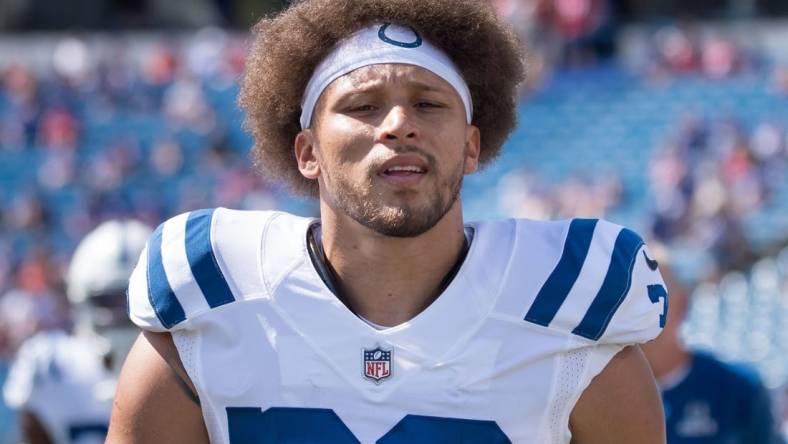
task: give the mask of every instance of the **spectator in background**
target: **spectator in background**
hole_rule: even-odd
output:
[[[583,66],[596,63],[600,60],[608,59],[614,55],[615,49],[616,28],[615,23],[608,0],[552,0],[552,24],[563,40],[562,59],[563,64],[569,66]]]
[[[717,80],[727,78],[744,72],[753,67],[757,59],[757,52],[738,43],[724,35],[718,34],[701,37],[701,31],[695,28],[693,24],[679,23],[661,27],[653,33],[648,44],[651,55],[645,63],[647,74],[654,78],[661,78],[685,75],[702,75],[711,80]]]
[[[660,267],[670,298],[666,324],[660,336],[642,347],[656,378],[662,394],[667,428],[667,444],[707,443],[712,444],[778,444],[784,442],[778,435],[769,394],[755,373],[723,363],[710,355],[686,349],[679,335],[679,329],[689,302],[689,293],[676,279],[670,269],[669,259],[663,249],[652,248],[660,263]]]
[[[654,34],[653,43],[656,50],[655,64],[651,68],[654,74],[658,75],[663,73],[676,74],[683,74],[692,72],[698,69],[699,64],[697,50],[695,44],[688,31],[678,26],[668,26],[661,29]]]

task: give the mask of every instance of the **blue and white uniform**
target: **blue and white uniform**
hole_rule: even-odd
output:
[[[24,342],[18,352],[3,389],[5,402],[12,408],[30,412],[37,418],[55,444],[96,444],[105,442],[117,379],[105,366],[102,354],[96,344],[88,338],[78,337],[56,330],[41,332]]]
[[[569,443],[571,436],[567,423],[574,405],[589,383],[624,346],[654,339],[664,323],[667,295],[660,275],[637,234],[604,220],[579,219],[553,222],[509,220],[468,224],[475,231],[468,254],[452,282],[429,307],[405,324],[378,330],[356,316],[330,292],[313,266],[307,247],[307,232],[315,220],[279,213],[219,209],[189,212],[168,220],[154,232],[131,278],[129,289],[130,317],[141,328],[159,332],[170,331],[185,367],[196,388],[212,443],[482,443]]]

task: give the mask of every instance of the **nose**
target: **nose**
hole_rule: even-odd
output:
[[[409,117],[404,107],[398,105],[391,107],[378,128],[378,135],[377,140],[381,142],[387,141],[412,139],[416,137],[416,132]]]

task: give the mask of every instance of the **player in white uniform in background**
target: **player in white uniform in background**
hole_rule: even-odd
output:
[[[653,339],[664,325],[667,295],[659,273],[639,235],[607,221],[580,219],[552,222],[522,220],[464,223],[459,195],[462,178],[495,156],[514,125],[517,86],[524,71],[518,43],[510,30],[498,22],[488,2],[480,0],[306,0],[259,24],[247,65],[240,101],[255,139],[254,153],[266,174],[320,200],[320,220],[274,212],[215,209],[193,211],[168,220],[154,232],[129,282],[130,317],[145,331],[133,348],[121,374],[109,435],[112,444],[141,443],[486,443],[656,444],[665,442],[662,408],[651,371],[637,344]]]
[[[4,396],[7,404],[19,411],[23,440],[30,444],[78,444],[103,443],[106,436],[119,369],[137,334],[126,313],[126,284],[136,261],[152,231],[144,224],[131,220],[114,220],[103,223],[82,240],[73,255],[66,279],[68,297],[74,308],[75,322],[74,335],[58,330],[42,331],[24,342],[17,354],[4,388]]]

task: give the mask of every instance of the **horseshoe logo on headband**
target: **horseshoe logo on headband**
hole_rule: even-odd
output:
[[[414,28],[409,28],[417,38],[414,42],[403,42],[391,39],[386,35],[386,31],[390,25],[390,23],[384,23],[380,28],[378,35],[381,40],[387,43],[405,48],[416,48],[422,45],[423,40]]]

